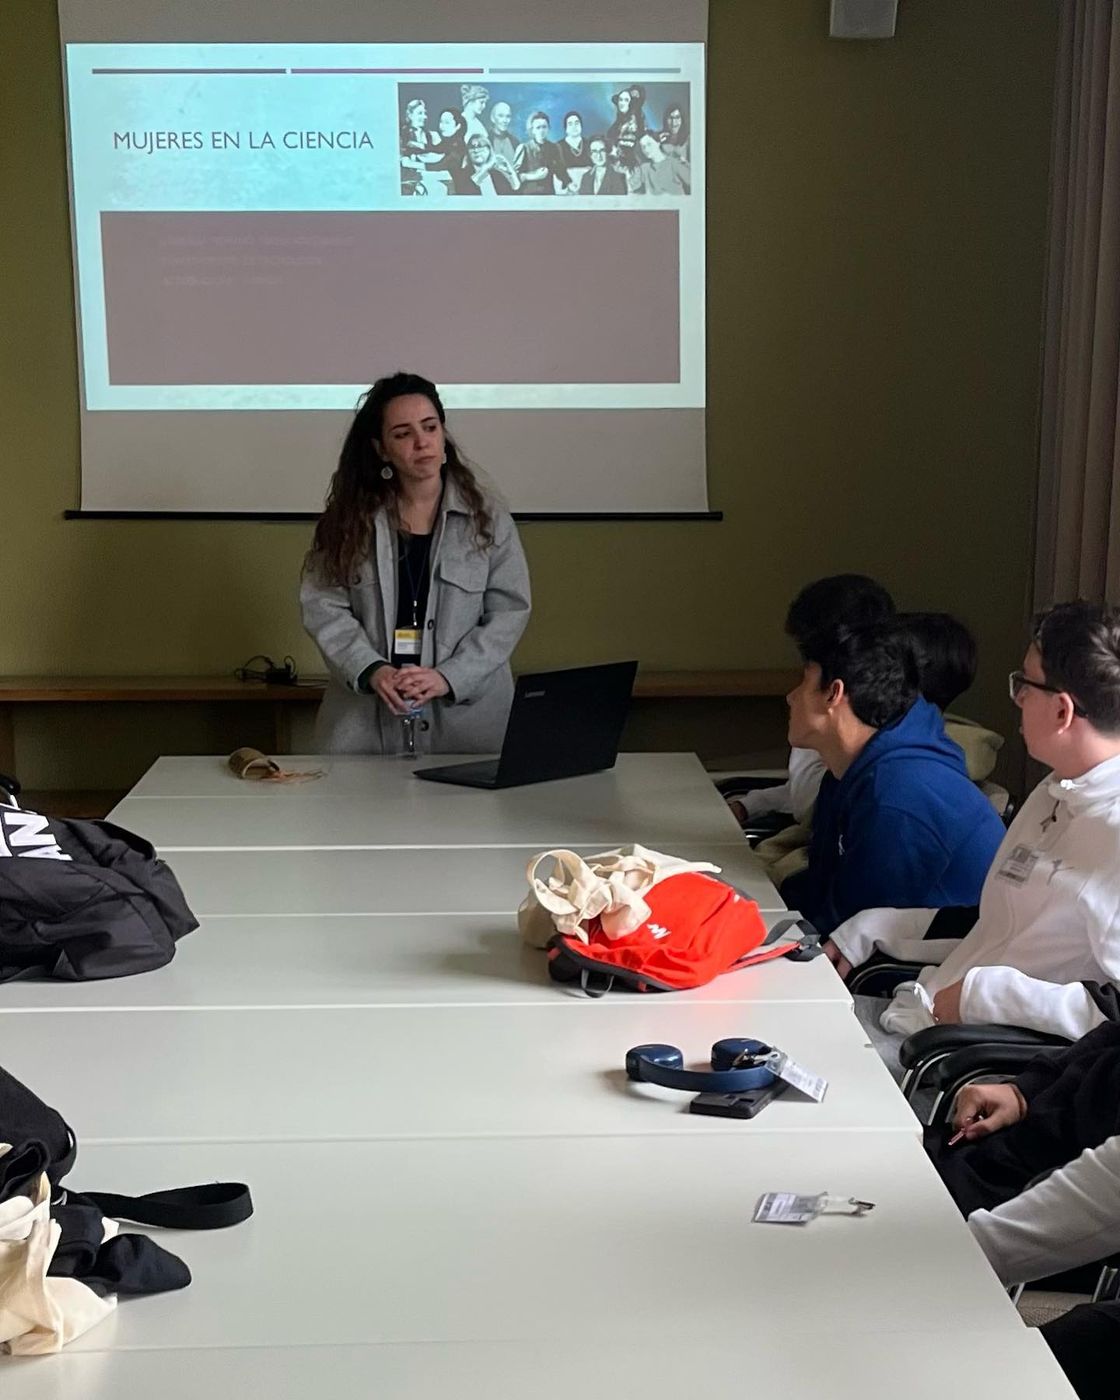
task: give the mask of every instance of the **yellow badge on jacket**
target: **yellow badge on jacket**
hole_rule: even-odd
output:
[[[419,657],[421,653],[421,630],[417,628],[396,628],[394,632],[393,653],[399,657]]]

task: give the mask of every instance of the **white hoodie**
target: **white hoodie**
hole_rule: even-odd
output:
[[[925,966],[917,981],[901,985],[880,1021],[885,1030],[907,1035],[932,1023],[931,1004],[934,993],[962,979],[961,1022],[1010,1024],[1078,1039],[1106,1018],[1081,982],[1120,983],[1120,759],[1119,755],[1100,764],[1078,779],[1045,779],[1027,799],[1000,846],[984,884],[977,924],[936,966]],[[834,940],[852,963],[865,960],[875,946],[892,953],[915,953],[912,941],[907,949],[887,928],[892,911],[871,911],[871,917],[857,916],[834,933]],[[896,911],[896,931],[905,939],[920,938],[935,911]],[[928,943],[918,957],[944,955],[946,946]]]
[[[1004,1284],[1027,1282],[1108,1257],[1120,1249],[1120,1137],[1113,1136],[1096,1148],[1086,1149],[1079,1157],[1011,1200],[990,1211],[979,1210],[968,1216],[968,1225]]]

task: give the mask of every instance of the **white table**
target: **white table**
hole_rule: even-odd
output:
[[[165,854],[196,915],[241,915],[246,916],[392,914],[492,914],[507,917],[514,913],[528,891],[526,868],[539,846],[412,848],[357,850],[234,849],[172,852]],[[751,849],[741,839],[727,845],[676,842],[673,853],[689,859],[705,859],[720,867],[722,877],[768,910],[785,908]],[[578,853],[589,854],[600,848],[576,846]]]
[[[460,1400],[496,1400],[497,1395],[569,1400],[574,1396],[676,1400],[694,1394],[713,1400],[782,1400],[821,1397],[833,1400],[936,1400],[981,1394],[1025,1400],[1049,1400],[1072,1396],[1042,1338],[1024,1329],[1009,1347],[1007,1324],[989,1332],[954,1329],[951,1338],[931,1338],[928,1332],[864,1330],[857,1320],[834,1332],[814,1326],[804,1338],[792,1338],[786,1329],[744,1331],[742,1319],[730,1336],[697,1341],[677,1337],[573,1344],[559,1326],[543,1341],[321,1346],[295,1344],[283,1347],[70,1352],[44,1360],[3,1362],[4,1400],[193,1400],[199,1397],[266,1397],[270,1400],[369,1400],[374,1397],[408,1400],[453,1396]],[[973,1380],[981,1388],[991,1376],[1000,1390],[962,1389]],[[672,1322],[671,1294],[663,1315]],[[144,1308],[144,1303],[124,1303],[124,1308]],[[110,1321],[97,1334],[105,1339]]]
[[[621,753],[613,769],[576,778],[490,791],[422,782],[413,776],[418,767],[479,760],[479,755],[443,755],[411,760],[354,755],[284,755],[279,761],[286,770],[322,773],[317,780],[289,785],[240,780],[232,774],[223,756],[166,756],[158,758],[127,795],[127,799],[232,797],[243,800],[273,803],[279,795],[284,801],[361,799],[381,805],[387,800],[444,804],[449,801],[493,804],[488,815],[491,821],[499,807],[508,812],[520,805],[528,811],[567,811],[573,791],[594,792],[600,801],[615,809],[629,802],[645,803],[652,800],[666,800],[678,807],[684,802],[694,804],[698,821],[712,822],[712,808],[726,807],[722,800],[712,804],[712,779],[694,753]],[[578,821],[581,814],[570,811],[569,820]]]
[[[131,794],[114,809],[111,819],[126,827],[141,831],[162,851],[260,847],[324,849],[377,847],[510,845],[543,848],[575,844],[601,849],[632,843],[673,851],[681,843],[744,843],[736,822],[723,800],[713,801],[713,784],[694,755],[621,755],[614,771],[494,792],[418,780],[413,762],[332,757],[324,778],[306,784],[282,785],[238,780],[218,759],[160,759]],[[316,759],[292,760],[290,767],[314,768]]]
[[[10,1016],[4,1024],[4,1066],[61,1109],[83,1144],[98,1140],[261,1140],[680,1134],[696,1137],[730,1132],[744,1140],[775,1132],[895,1131],[916,1139],[920,1127],[882,1063],[857,1030],[849,1007],[821,1003],[692,1004],[639,997],[608,1001],[563,1000],[547,1005],[339,1008],[298,1010],[87,1011],[80,1018],[83,1043],[97,1046],[97,1055],[62,1057],[55,1048],[73,1012]],[[745,1035],[778,1046],[831,1083],[823,1104],[788,1091],[750,1123],[687,1113],[688,1094],[627,1081],[623,1068],[626,1051],[637,1043],[666,1042],[680,1046],[687,1065],[704,1066],[716,1039]],[[150,1051],[137,1057],[138,1041]]]
[[[401,761],[333,760],[322,782],[281,789],[236,782],[216,760],[161,760],[115,815],[156,836],[204,926],[182,942],[173,965],[147,977],[83,986],[20,983],[0,989],[2,1062],[72,1119],[82,1145],[71,1186],[134,1192],[221,1178],[249,1181],[258,1211],[244,1226],[211,1234],[160,1234],[195,1273],[187,1292],[129,1302],[60,1358],[0,1364],[3,1400],[226,1400],[247,1395],[323,1400],[607,1396],[799,1397],[940,1400],[947,1390],[1039,1400],[1071,1394],[1040,1339],[1024,1329],[919,1147],[916,1124],[869,1048],[830,966],[776,963],[727,976],[690,995],[583,998],[546,981],[542,954],[520,947],[513,923],[529,855],[553,841],[588,852],[635,840],[722,865],[725,876],[777,917],[783,904],[692,758],[628,755],[612,775],[496,794],[418,783]],[[823,1106],[788,1096],[752,1122],[696,1118],[683,1112],[686,1096],[626,1082],[622,1056],[637,1041],[671,1041],[698,1064],[714,1039],[741,1032],[776,1043],[833,1081]],[[752,1225],[750,1208],[764,1189],[828,1190],[877,1202],[867,1219],[822,1219],[805,1228]]]
[[[233,1007],[550,1004],[578,995],[549,979],[545,953],[522,944],[513,915],[402,915],[225,917],[205,916],[198,930],[180,941],[175,959],[164,968],[142,976],[82,983],[17,980],[0,989],[0,1005],[8,1010]],[[700,988],[672,996],[673,1003],[829,1002],[849,1007],[850,995],[826,958],[803,963],[780,959],[726,974]],[[790,918],[783,911],[763,915],[768,925]]]
[[[1005,1330],[1010,1354],[1022,1325],[916,1142],[900,1134],[762,1135],[752,1140],[747,1132],[706,1135],[519,1138],[324,1143],[91,1146],[81,1151],[75,1184],[137,1191],[214,1178],[249,1182],[258,1213],[241,1227],[207,1234],[163,1233],[160,1238],[190,1265],[195,1282],[186,1292],[122,1304],[113,1318],[75,1343],[76,1349],[379,1344],[556,1340],[561,1307],[566,1335],[590,1343],[741,1339],[770,1332],[811,1353],[814,1326],[833,1333],[858,1324],[924,1333],[929,1350],[951,1349],[955,1330]],[[806,1227],[763,1226],[749,1220],[757,1196],[767,1189],[828,1190],[876,1202],[866,1218],[823,1217]],[[497,1376],[493,1394],[512,1393]]]

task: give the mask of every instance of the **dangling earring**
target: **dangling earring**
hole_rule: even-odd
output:
[[[381,469],[380,474],[382,478],[387,481],[392,480],[393,476],[393,469],[390,464],[386,463]]]

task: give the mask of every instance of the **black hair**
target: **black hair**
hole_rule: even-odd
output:
[[[462,139],[466,129],[466,121],[460,109],[451,106],[447,106],[440,109],[437,118],[437,130],[438,128],[438,118],[446,114],[452,115],[456,124],[456,131],[450,136],[443,139],[450,140]]]
[[[1056,605],[1039,614],[1035,621],[1032,640],[1039,651],[1047,684],[1072,696],[1094,728],[1108,735],[1120,735],[1120,611],[1107,604],[1079,600]]]
[[[918,657],[921,691],[924,697],[943,711],[972,685],[977,671],[977,649],[974,637],[964,624],[949,614],[936,612],[898,614],[898,621],[910,634]]]
[[[791,603],[785,619],[785,630],[797,646],[803,661],[810,660],[806,648],[812,648],[816,638],[832,636],[840,627],[857,628],[891,618],[894,614],[894,603],[886,589],[871,578],[856,574],[841,574],[822,578],[805,586]]]
[[[855,628],[840,626],[827,636],[819,632],[807,645],[806,664],[815,663],[821,668],[820,687],[824,691],[836,680],[841,681],[853,712],[860,721],[876,729],[882,729],[896,722],[904,716],[920,693],[920,669],[912,638],[906,629],[891,619]]]
[[[689,127],[688,114],[684,105],[678,102],[672,102],[664,109],[662,130],[666,138],[666,144],[681,146],[687,143],[689,136]],[[669,135],[668,130],[669,116],[674,111],[679,112],[682,120],[681,132],[674,138]]]

